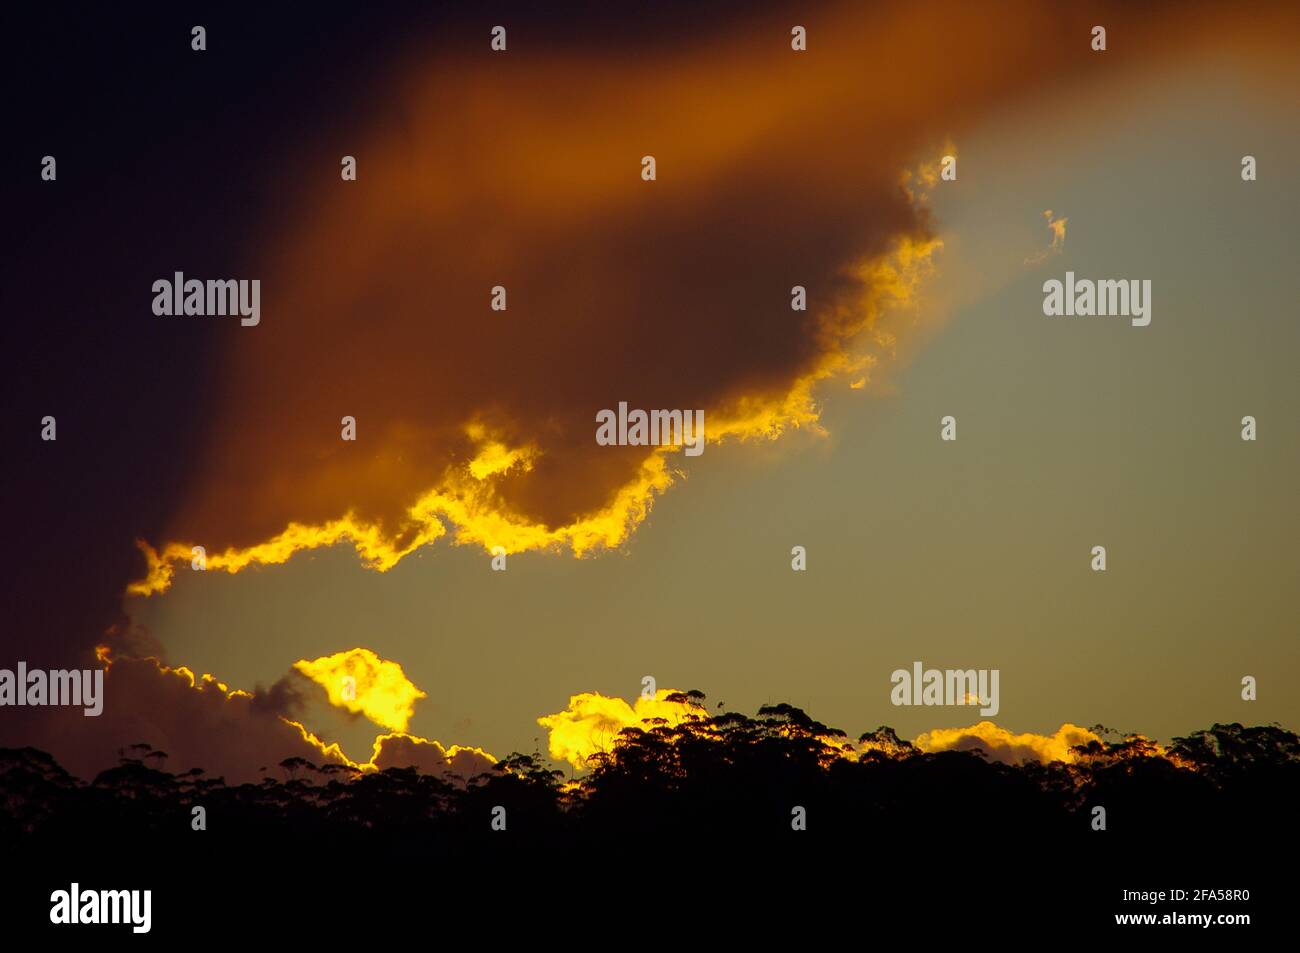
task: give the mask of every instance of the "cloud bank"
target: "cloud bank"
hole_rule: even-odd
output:
[[[1018,101],[1060,90],[1097,67],[1086,39],[1094,12],[1019,3],[996,13],[958,3],[833,7],[808,19],[809,51],[791,51],[788,26],[767,15],[650,46],[637,56],[555,45],[502,55],[464,50],[399,68],[356,146],[357,181],[342,181],[335,168],[312,176],[265,225],[266,243],[258,252],[264,301],[260,326],[229,337],[199,480],[187,488],[166,539],[141,541],[148,565],[132,592],[161,592],[194,544],[206,547],[210,571],[279,563],[304,549],[345,543],[380,571],[437,539],[513,552],[543,548],[583,554],[621,545],[680,474],[682,455],[658,448],[597,446],[594,415],[625,400],[632,407],[705,409],[707,441],[774,437],[793,428],[818,426],[817,385],[845,374],[859,387],[908,334],[907,312],[942,243],[922,199],[936,184],[924,169],[962,128]],[[1193,14],[1163,23],[1113,7],[1106,64],[1114,73],[1151,62],[1201,28]],[[356,418],[356,441],[339,439],[344,415]],[[795,285],[807,289],[808,310],[790,309]],[[656,158],[656,181],[640,177],[646,154]],[[497,286],[507,289],[506,311],[489,307]],[[935,36],[962,37],[935,56]],[[1043,37],[1076,35],[1079,42],[1047,43]]]

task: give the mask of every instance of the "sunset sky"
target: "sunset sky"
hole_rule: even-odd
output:
[[[362,62],[300,49],[296,76],[278,78],[271,44],[243,83],[249,105],[202,116],[222,85],[173,52],[182,93],[155,92],[154,106],[184,116],[133,158],[61,120],[23,114],[21,150],[60,155],[58,191],[32,173],[17,206],[26,248],[4,285],[8,311],[30,316],[5,351],[28,356],[6,376],[7,446],[18,450],[8,666],[92,664],[96,644],[212,676],[253,698],[207,697],[143,663],[109,672],[104,722],[70,736],[65,712],[0,718],[0,744],[37,744],[82,772],[112,765],[118,745],[159,736],[173,766],[256,770],[300,749],[283,715],[360,763],[388,730],[494,754],[549,748],[545,717],[585,692],[634,700],[645,676],[743,712],[785,701],[854,736],[886,723],[906,737],[981,721],[976,709],[891,706],[890,673],[912,665],[1001,670],[1000,727],[1037,736],[1095,723],[1164,740],[1218,722],[1300,724],[1296,614],[1300,385],[1294,261],[1298,250],[1295,12],[1266,13],[1244,27],[1209,6],[1181,6],[1177,27],[1118,5],[1085,8],[854,4],[795,14],[779,7],[638,32],[634,17],[596,16],[570,31],[520,18],[504,57],[488,50],[491,13],[415,25],[369,24],[380,51]],[[296,663],[364,647],[421,691],[404,726],[349,714],[290,671]],[[595,445],[595,412],[626,399],[632,406],[705,409],[708,444],[701,457]],[[149,281],[173,273],[262,280],[262,323],[150,314]],[[1042,283],[1075,275],[1152,281],[1152,320],[1044,317]],[[100,121],[101,141],[150,124],[146,105]],[[211,70],[249,27],[224,35],[212,18]],[[959,157],[956,182],[926,180],[945,152]],[[37,421],[58,415],[58,444],[41,444]],[[791,24],[808,26],[808,52],[789,50]],[[1092,24],[1108,25],[1107,52],[1088,49]],[[808,287],[809,312],[789,310],[793,284]],[[357,182],[339,180],[341,155],[357,156]],[[1069,223],[1055,251],[1044,211]],[[488,308],[494,284],[509,288],[508,311]],[[193,544],[206,546],[209,571],[189,570]],[[357,417],[358,441],[339,440],[342,415]],[[1241,181],[1241,156],[1258,158],[1258,182]],[[640,179],[641,155],[657,156],[657,181]],[[807,547],[808,571],[791,571],[792,546]],[[1240,699],[1244,675],[1259,679],[1258,701]],[[957,417],[958,440],[939,440],[944,415]],[[1095,545],[1107,547],[1107,572],[1088,568]],[[1258,419],[1258,440],[1240,439],[1242,416]],[[489,566],[495,545],[510,551],[505,573]],[[183,156],[204,157],[185,174],[165,168]],[[315,104],[289,112],[316,76]]]

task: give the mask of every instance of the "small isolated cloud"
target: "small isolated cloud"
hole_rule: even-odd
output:
[[[1067,217],[1054,218],[1052,210],[1048,209],[1042,212],[1052,237],[1050,244],[1047,248],[1028,256],[1025,260],[1025,265],[1034,266],[1044,261],[1049,257],[1060,253],[1063,248],[1066,234],[1066,226],[1068,221]]]
[[[404,732],[412,716],[415,702],[428,696],[407,679],[400,664],[381,658],[367,648],[353,648],[330,656],[295,662],[292,668],[324,687],[332,705],[364,716],[376,724],[395,732]]]

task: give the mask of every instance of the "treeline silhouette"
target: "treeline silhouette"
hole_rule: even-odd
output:
[[[1002,764],[974,751],[922,753],[886,726],[859,737],[857,758],[844,757],[845,733],[817,722],[796,707],[767,705],[753,717],[737,713],[702,715],[674,726],[658,718],[622,731],[610,752],[592,756],[588,773],[572,781],[537,755],[513,754],[476,779],[445,779],[402,768],[363,773],[346,766],[286,759],[259,783],[231,785],[196,768],[176,775],[165,770],[167,755],[143,742],[122,753],[121,763],[86,783],[68,774],[51,756],[33,748],[0,749],[0,841],[48,844],[98,842],[189,834],[194,806],[204,807],[208,834],[230,848],[271,842],[337,850],[347,845],[396,857],[428,851],[496,852],[523,843],[538,845],[685,842],[702,836],[765,841],[834,839],[838,843],[942,839],[955,832],[996,834],[1005,843],[1096,837],[1137,844],[1198,837],[1231,846],[1235,838],[1294,837],[1300,793],[1300,737],[1280,727],[1219,724],[1174,740],[1164,751],[1138,735],[1076,748],[1074,762]],[[1094,807],[1105,808],[1106,834],[1094,830]],[[493,811],[504,807],[506,832],[492,830]],[[791,827],[796,806],[806,811],[806,831]]]

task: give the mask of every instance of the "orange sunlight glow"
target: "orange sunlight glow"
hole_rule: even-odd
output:
[[[696,704],[667,699],[680,693],[670,689],[658,689],[654,698],[638,697],[632,705],[622,698],[605,696],[595,692],[578,693],[570,697],[568,707],[563,711],[539,717],[536,722],[549,730],[549,754],[553,760],[567,762],[579,771],[585,769],[589,758],[596,753],[611,751],[619,734],[624,728],[641,726],[645,719],[664,718],[670,726],[675,726],[688,719],[706,716],[707,712]]]
[[[324,688],[332,705],[360,714],[380,726],[396,732],[404,732],[412,716],[414,703],[428,696],[407,679],[399,663],[382,659],[368,648],[355,648],[312,660],[298,660],[292,667]]]
[[[427,696],[406,678],[399,664],[382,659],[368,649],[356,648],[312,661],[300,661],[293,667],[326,689],[334,705],[362,714],[377,723],[394,729],[375,737],[369,761],[356,761],[348,757],[339,744],[325,742],[300,722],[280,715],[278,720],[298,731],[303,741],[317,751],[322,762],[344,765],[363,773],[375,772],[387,767],[405,767],[400,758],[381,767],[380,763],[387,750],[417,751],[420,755],[411,757],[428,773],[430,768],[455,770],[459,767],[494,765],[499,760],[483,749],[472,746],[453,745],[445,748],[437,741],[406,733],[404,729],[409,719],[414,701]],[[153,657],[146,657],[162,675],[180,675],[194,691],[218,691],[227,698],[253,698],[253,693],[231,687],[209,674],[197,675],[187,666],[170,667]],[[111,671],[115,658],[111,645],[101,644],[95,647],[96,656],[104,665],[106,673]],[[342,691],[345,675],[355,679],[356,699],[349,699]],[[479,772],[469,770],[462,773],[467,777]]]
[[[406,512],[406,524],[392,531],[359,520],[351,513],[321,525],[289,524],[282,532],[263,543],[206,554],[205,570],[237,573],[250,566],[285,564],[296,552],[350,542],[366,568],[384,573],[416,550],[446,535],[451,523],[454,543],[514,554],[527,551],[568,549],[576,558],[621,546],[648,516],[654,499],[684,474],[668,463],[681,446],[650,447],[633,479],[621,487],[605,507],[565,525],[549,527],[505,510],[494,490],[494,481],[517,469],[527,470],[545,450],[535,445],[509,447],[476,421],[464,428],[479,450],[470,462],[445,470],[440,483],[423,494]],[[892,343],[895,334],[883,327],[883,318],[903,316],[915,308],[918,288],[933,269],[933,256],[944,247],[942,240],[899,238],[889,253],[861,264],[851,271],[862,284],[859,299],[820,316],[816,333],[824,355],[783,393],[742,395],[707,411],[706,438],[711,445],[736,440],[775,440],[791,429],[803,428],[824,436],[814,390],[819,383],[843,375],[866,375],[879,359],[854,347],[868,330],[877,345]],[[177,564],[192,560],[193,543],[175,540],[157,549],[144,540],[136,541],[146,560],[147,574],[127,587],[129,595],[151,596],[169,589]]]

